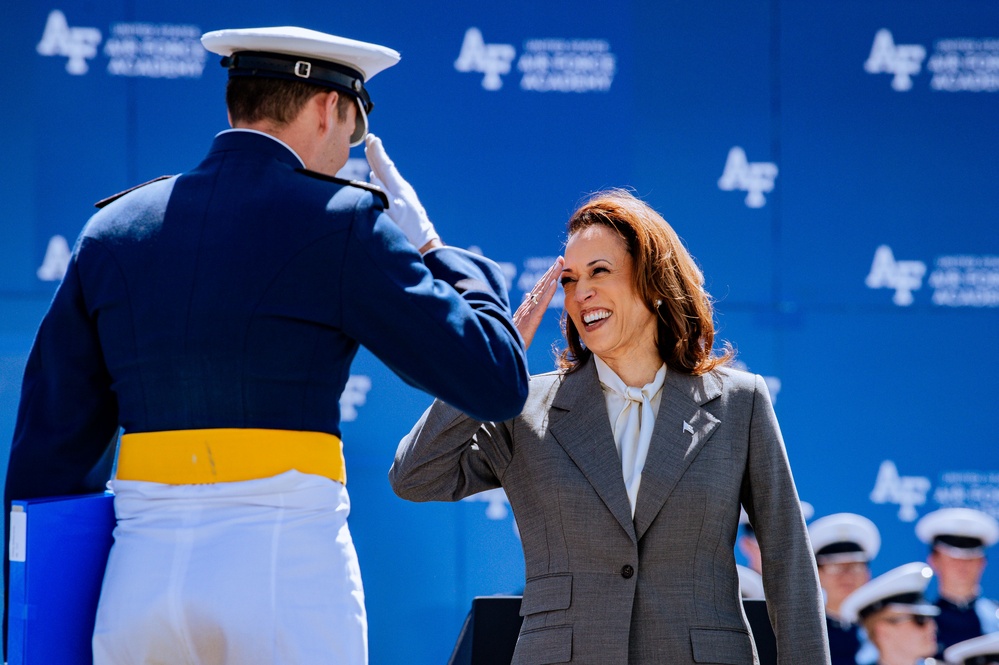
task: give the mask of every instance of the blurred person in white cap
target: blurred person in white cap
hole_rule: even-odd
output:
[[[118,521],[99,604],[93,641],[95,665],[149,663],[221,664],[326,663],[361,665],[367,662],[367,629],[360,570],[347,523],[349,508],[338,402],[361,344],[410,384],[486,421],[511,418],[520,413],[529,391],[525,346],[514,324],[502,273],[493,261],[443,244],[412,187],[400,175],[377,139],[366,136],[370,167],[385,189],[334,177],[347,161],[350,147],[364,142],[372,105],[366,85],[375,74],[399,61],[399,53],[384,47],[295,27],[219,30],[202,36],[204,47],[221,56],[229,75],[226,99],[231,128],[217,135],[205,159],[191,171],[146,184],[105,200],[85,228],[28,359],[7,479],[6,500],[88,492],[84,480],[121,428],[122,436],[113,487]]]
[[[762,574],[762,557],[759,543],[756,537],[755,531],[744,508],[740,512],[739,533],[737,544],[738,548],[745,558],[747,568],[758,574]]]
[[[875,524],[865,517],[851,513],[838,513],[819,518],[810,524],[808,528],[820,580],[825,596],[826,617],[832,665],[864,665],[875,662],[877,655],[865,632],[858,624],[843,620],[840,615],[840,607],[844,599],[871,579],[870,563],[876,556],[880,548],[880,534]]]
[[[840,606],[840,615],[843,620],[862,625],[878,652],[877,665],[930,665],[936,652],[936,626],[934,618],[940,611],[925,599],[924,592],[934,572],[920,561],[895,568],[869,581],[844,599]]]
[[[999,633],[991,633],[960,642],[947,648],[943,655],[946,663],[950,665],[999,665]]]
[[[740,586],[740,591],[741,597],[745,600],[765,600],[765,593],[762,575],[748,567],[741,565],[737,565],[737,570]]]
[[[739,535],[737,541],[738,549],[746,559],[746,567],[758,574],[762,574],[762,557],[760,547],[755,530],[749,519],[746,509],[742,508],[740,513],[739,526]],[[809,502],[801,501],[800,505],[803,518],[807,521],[814,515],[814,508]]]
[[[940,655],[948,646],[988,633],[999,631],[999,603],[983,596],[980,584],[986,563],[986,548],[996,543],[999,538],[999,524],[992,516],[977,510],[966,508],[943,508],[924,515],[916,525],[916,536],[931,548],[927,560],[936,575],[937,597],[934,604],[941,609],[937,620]]]

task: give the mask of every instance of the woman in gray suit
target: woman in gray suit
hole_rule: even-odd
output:
[[[673,229],[652,208],[623,190],[598,193],[569,219],[565,253],[539,282],[514,317],[529,344],[560,279],[565,293],[564,331],[567,343],[557,371],[532,377],[529,400],[520,417],[504,422],[476,422],[443,402],[435,402],[400,445],[389,478],[398,496],[415,501],[454,501],[490,488],[504,487],[516,517],[525,555],[526,579],[521,610],[524,619],[513,663],[747,664],[758,660],[742,608],[734,550],[741,504],[748,513],[761,547],[764,585],[781,665],[824,665],[829,659],[821,596],[811,548],[779,428],[763,378],[726,367],[732,353],[714,354],[711,299],[703,288],[703,276]]]

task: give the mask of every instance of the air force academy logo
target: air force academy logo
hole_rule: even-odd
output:
[[[881,29],[876,33],[870,54],[864,65],[864,70],[871,74],[888,73],[894,75],[891,85],[895,91],[907,91],[913,86],[911,77],[920,73],[923,60],[926,56],[926,50],[924,46],[917,44],[895,44],[892,34],[888,29]]]
[[[882,245],[877,248],[870,271],[864,283],[871,289],[888,288],[896,290],[892,300],[896,305],[903,306],[911,305],[913,301],[912,292],[921,288],[923,278],[926,273],[927,268],[926,264],[920,261],[910,260],[896,261],[890,246]]]
[[[101,54],[107,58],[106,73],[113,76],[139,77],[161,79],[201,78],[207,58],[207,53],[200,43],[201,29],[194,25],[182,24],[116,22],[112,24]],[[98,48],[105,37],[97,27],[70,27],[64,12],[53,9],[48,15],[42,36],[35,49],[39,55],[67,57],[66,72],[76,76],[86,75],[90,70],[90,61],[99,55]]]
[[[97,56],[97,48],[102,39],[101,31],[93,27],[69,27],[66,17],[60,10],[53,10],[49,14],[41,40],[37,45],[36,49],[39,54],[45,56],[67,56],[66,71],[73,75],[85,75],[89,68],[87,61]]]
[[[770,162],[748,162],[745,151],[740,146],[735,146],[729,151],[722,176],[718,182],[718,187],[724,191],[738,190],[747,192],[745,202],[748,207],[755,208],[761,208],[767,203],[763,194],[773,191],[778,169],[777,164]]]
[[[71,251],[68,242],[63,235],[55,235],[50,238],[42,264],[35,273],[38,279],[44,281],[61,281],[65,275],[71,258]]]
[[[931,485],[930,478],[922,476],[901,476],[893,460],[884,460],[880,466],[875,484],[869,497],[872,502],[876,504],[892,503],[899,506],[898,517],[902,522],[913,522],[918,515],[915,507],[925,505]]]
[[[499,76],[510,72],[512,63],[516,55],[516,50],[514,46],[509,44],[485,44],[481,31],[473,26],[466,31],[459,56],[454,65],[456,70],[460,72],[477,72],[483,74],[482,86],[487,90],[494,91],[502,87],[503,81]]]
[[[486,43],[479,28],[471,27],[466,30],[458,57],[454,64],[455,70],[465,73],[473,72],[482,74],[481,86],[487,91],[496,92],[503,87],[504,77],[514,70],[520,73],[519,87],[523,92],[542,93],[605,93],[610,92],[617,69],[617,56],[613,53],[608,40],[597,38],[533,38],[524,40],[522,53],[518,59],[516,46],[506,43]]]

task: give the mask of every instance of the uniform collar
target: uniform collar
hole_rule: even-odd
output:
[[[979,597],[979,595],[965,602],[955,602],[942,596],[939,596],[936,605],[942,609],[955,609],[962,612],[966,612],[972,610]]]
[[[232,128],[218,133],[213,143],[213,150],[224,150],[251,145],[256,149],[269,152],[276,158],[287,163],[296,168],[306,168],[305,163],[295,150],[283,141],[272,135],[256,130],[244,128]]]

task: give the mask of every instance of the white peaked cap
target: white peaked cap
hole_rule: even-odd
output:
[[[923,595],[928,584],[933,575],[932,569],[922,562],[913,562],[891,570],[865,584],[845,598],[840,607],[840,616],[846,621],[854,623],[867,614],[886,607],[918,615],[935,616],[939,613],[939,609],[926,601]]]
[[[999,523],[996,519],[984,512],[967,508],[945,508],[931,512],[920,519],[915,528],[917,537],[924,543],[931,544],[939,537],[945,536],[976,539],[981,541],[981,545],[990,546],[999,541]]]
[[[867,518],[853,513],[837,513],[820,518],[811,523],[808,528],[811,543],[814,553],[830,562],[837,560],[869,561],[874,559],[879,551],[881,543],[879,531],[875,524]]]
[[[745,566],[737,565],[737,569],[740,585],[742,599],[753,600],[764,599],[764,589],[762,577],[759,573]]]
[[[354,69],[367,81],[380,72],[398,63],[401,57],[397,51],[383,46],[333,35],[299,27],[286,26],[257,28],[216,30],[203,35],[201,39],[203,45],[208,51],[224,56],[230,56],[239,51],[249,51],[280,54],[335,63]]]
[[[957,643],[947,648],[943,653],[946,663],[953,665],[966,665],[966,661],[975,658],[989,657],[987,662],[999,662],[999,633],[991,633]]]

